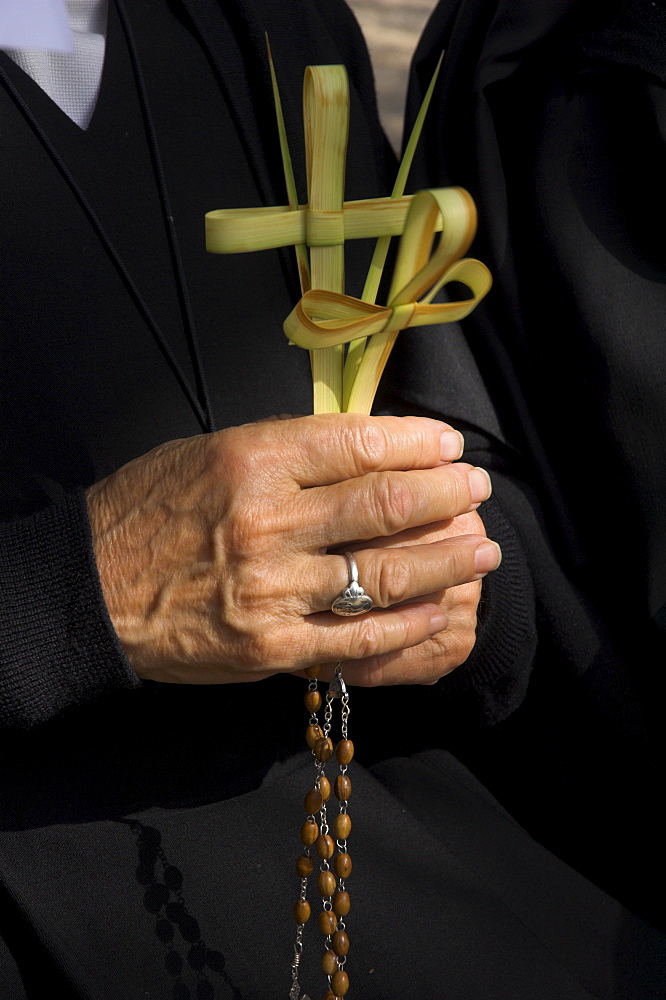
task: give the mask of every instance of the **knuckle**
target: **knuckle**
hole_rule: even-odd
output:
[[[363,687],[373,688],[384,684],[386,671],[382,656],[375,656],[367,659],[363,665],[364,668],[362,678]]]
[[[459,600],[463,610],[464,618],[463,627],[471,628],[472,632],[475,633],[477,627],[478,617],[478,611],[482,589],[482,580],[471,582],[457,589],[460,593]]]
[[[244,507],[231,513],[225,526],[224,537],[224,546],[227,559],[235,563],[257,555],[262,551],[265,527],[258,511],[250,507]]]
[[[233,652],[233,660],[247,672],[289,670],[295,665],[300,665],[298,653],[292,649],[291,644],[282,640],[283,630],[277,622],[269,619],[264,615],[257,616],[246,609],[236,609],[227,616],[226,624],[230,640],[229,644]]]
[[[382,558],[379,569],[377,588],[377,602],[385,608],[405,600],[412,595],[410,587],[412,579],[411,567],[409,561],[403,556],[397,557],[393,555],[389,555]]]
[[[449,546],[446,553],[447,563],[447,568],[448,586],[452,587],[468,582],[474,575],[474,547],[469,545],[453,543]]]
[[[440,654],[441,666],[440,672],[442,676],[463,664],[470,657],[476,642],[476,631],[477,619],[475,605],[471,606],[458,607],[458,613],[455,618],[455,624],[442,635],[437,637],[441,644]]]
[[[471,654],[475,644],[475,632],[473,629],[457,633],[449,637],[447,644],[447,654],[445,662],[445,668],[442,672],[443,675],[452,671],[463,664]]]
[[[357,475],[363,475],[368,469],[377,468],[384,461],[388,448],[388,440],[386,432],[381,426],[366,419],[352,418],[341,430],[341,445],[344,454],[348,456],[350,466],[354,469]]]
[[[453,666],[456,667],[460,665],[468,659],[472,652],[476,641],[476,629],[468,629],[459,639],[454,656]]]
[[[471,501],[471,495],[466,466],[461,463],[456,463],[443,468],[440,473],[442,477],[440,482],[443,507],[443,512],[447,517],[460,516],[466,513]]]
[[[383,634],[383,629],[379,621],[375,618],[369,618],[362,622],[358,623],[355,637],[354,637],[350,651],[350,658],[357,659],[365,659],[376,654],[380,645]]]
[[[235,624],[252,632],[260,630],[262,626],[267,626],[272,622],[281,620],[288,612],[283,600],[282,589],[275,573],[271,572],[263,559],[252,559],[230,568],[220,589],[220,603],[228,615],[233,617]]]
[[[227,564],[236,565],[251,560],[265,560],[279,547],[278,537],[281,533],[279,508],[270,509],[264,504],[244,502],[233,506],[226,512],[226,516],[220,526],[219,537],[223,548],[224,560]],[[265,569],[265,564],[259,566],[260,571]]]
[[[237,428],[220,431],[209,436],[207,443],[207,454],[208,464],[214,473],[225,474],[234,464],[234,460],[241,457],[242,451],[239,445]]]
[[[270,633],[262,631],[254,631],[245,633],[239,645],[239,657],[245,666],[252,668],[264,667],[273,664],[275,648]]]
[[[383,533],[389,535],[395,534],[402,530],[409,521],[414,507],[414,499],[407,478],[399,473],[379,473],[374,480],[374,503]]]
[[[421,645],[423,652],[418,670],[414,675],[413,682],[420,684],[433,684],[450,672],[456,664],[452,663],[451,650],[455,640],[447,629],[446,633],[441,633]]]
[[[263,658],[265,654],[265,640],[258,623],[253,616],[244,608],[228,602],[229,594],[220,594],[218,603],[219,631],[223,634],[226,648],[230,659],[244,669],[250,671],[258,668],[264,663]]]
[[[424,623],[422,619],[410,618],[405,623],[405,631],[403,643],[403,649],[409,649],[416,646],[420,646],[426,639]]]
[[[225,483],[229,481],[239,483],[253,481],[255,485],[266,469],[266,458],[265,433],[259,425],[247,424],[222,430],[207,436],[207,454],[209,468],[214,476]]]
[[[453,474],[450,479],[450,491],[451,501],[456,513],[459,511],[464,512],[471,502],[471,498],[470,489],[467,472],[452,466]]]

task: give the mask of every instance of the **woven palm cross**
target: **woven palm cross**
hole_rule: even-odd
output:
[[[470,195],[460,187],[421,192],[415,196],[403,196],[406,173],[404,162],[392,196],[359,201],[344,201],[344,183],[349,121],[349,87],[345,66],[310,66],[304,78],[304,116],[308,201],[304,207],[297,203],[276,85],[276,100],[290,204],[286,206],[212,211],[206,215],[206,245],[209,252],[236,253],[294,245],[297,251],[303,296],[283,325],[290,341],[311,350],[314,412],[370,412],[381,374],[399,331],[411,326],[454,321],[470,313],[491,286],[490,274],[480,261],[459,259],[472,241],[476,228],[476,210]],[[344,295],[344,240],[357,238],[378,238],[378,244],[361,300]],[[387,306],[374,305],[390,237],[402,236]],[[461,302],[431,303],[443,284],[455,280],[468,286],[472,296]],[[436,232],[443,231],[437,250],[430,256]],[[345,344],[350,344],[345,360]]]

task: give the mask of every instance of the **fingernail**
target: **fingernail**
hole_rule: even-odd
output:
[[[440,442],[440,456],[442,461],[453,461],[462,457],[464,446],[464,438],[458,431],[452,430],[441,433]]]
[[[473,503],[479,503],[487,499],[491,495],[492,487],[490,477],[484,469],[475,466],[468,474],[469,483],[471,492],[471,499]]]
[[[440,632],[448,626],[448,616],[443,612],[440,611],[433,614],[430,619],[430,635],[434,635]]]
[[[490,540],[486,540],[475,549],[474,564],[475,572],[479,574],[484,574],[495,569],[500,565],[502,557],[501,549],[497,543]]]

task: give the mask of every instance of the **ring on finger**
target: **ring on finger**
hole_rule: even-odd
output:
[[[330,610],[334,613],[343,616],[354,616],[364,614],[371,610],[374,606],[374,602],[359,584],[358,579],[358,568],[353,553],[345,551],[344,555],[348,565],[349,573],[349,584],[342,594],[334,600]]]

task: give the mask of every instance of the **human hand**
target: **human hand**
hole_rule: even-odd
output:
[[[449,621],[436,600],[419,598],[480,578],[473,561],[486,540],[478,532],[397,550],[373,546],[358,554],[362,585],[380,607],[359,618],[340,618],[327,609],[348,583],[347,562],[328,548],[362,548],[362,540],[395,537],[463,514],[478,505],[490,493],[487,475],[463,463],[449,464],[462,440],[443,423],[425,418],[370,417],[340,413],[244,425],[209,435],[169,442],[130,463],[88,490],[88,508],[102,587],[112,621],[134,669],[141,678],[180,683],[219,683],[257,680],[278,672],[299,670],[313,663],[366,659],[414,647],[445,629]],[[450,445],[442,460],[441,441]]]
[[[418,645],[363,659],[345,663],[345,678],[348,683],[364,686],[403,684],[432,684],[464,662],[472,651],[476,636],[477,611],[481,593],[481,581],[479,580],[420,596],[420,600],[436,603],[449,620],[447,626]],[[429,545],[449,539],[454,540],[461,536],[475,536],[486,535],[483,522],[475,510],[445,521],[405,531],[388,538],[377,538],[364,543],[363,548],[387,547],[398,548],[414,545]],[[487,550],[488,565],[494,569],[497,565],[495,543],[492,549]],[[321,671],[321,679],[331,679],[333,664]],[[359,578],[362,578],[363,554],[355,553],[359,568]]]

